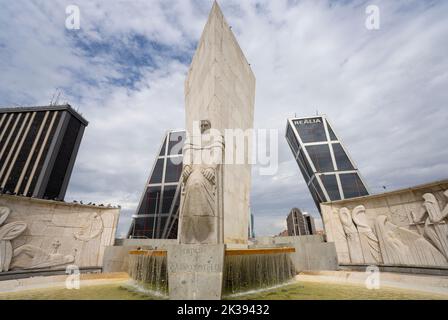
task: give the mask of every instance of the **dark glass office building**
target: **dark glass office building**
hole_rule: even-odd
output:
[[[358,170],[341,141],[336,134],[326,116],[318,116],[314,117],[287,119],[286,138],[296,161],[311,193],[316,205],[320,212],[320,203],[345,199],[368,195],[368,191],[364,182]]]
[[[182,150],[185,138],[185,131],[169,131],[164,138],[143,193],[128,234],[128,238],[153,239],[176,239],[177,235],[180,197],[181,188],[179,183],[182,170]]]
[[[0,187],[2,192],[52,200],[63,200],[65,195],[84,130],[89,123],[69,105],[53,106],[39,107],[0,108]]]

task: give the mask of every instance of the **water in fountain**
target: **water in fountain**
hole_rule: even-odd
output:
[[[130,255],[129,260],[129,268],[128,272],[131,278],[137,282],[145,290],[157,292],[163,295],[168,295],[168,285],[167,262],[167,256],[162,256],[152,255]]]
[[[226,256],[225,260],[224,277],[224,294],[233,294],[262,288],[271,287],[291,280],[295,275],[295,268],[288,253],[278,253],[274,254],[237,255],[231,256]]]

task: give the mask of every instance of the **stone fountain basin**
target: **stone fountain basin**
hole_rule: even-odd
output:
[[[232,294],[261,288],[270,287],[291,281],[297,273],[293,262],[296,249],[292,247],[250,248],[244,249],[236,248],[224,250],[224,246],[221,246],[221,257],[206,254],[202,251],[194,258],[187,254],[189,262],[185,262],[185,258],[171,253],[169,248],[162,250],[135,250],[129,251],[129,267],[128,272],[132,279],[146,288],[166,295],[179,292],[189,292],[194,288],[204,288],[203,281],[209,282],[211,277],[216,278],[216,286],[220,287],[212,294],[204,294],[204,298],[209,297],[218,298],[225,294]],[[190,283],[184,279],[191,279]],[[187,283],[190,287],[185,287]],[[192,248],[191,250],[200,250]]]
[[[225,249],[225,256],[233,256],[254,255],[265,255],[274,254],[291,253],[295,253],[296,249],[292,247],[285,247],[281,248],[267,248],[245,249]],[[131,255],[141,255],[152,256],[167,257],[167,250],[132,250],[128,252]]]

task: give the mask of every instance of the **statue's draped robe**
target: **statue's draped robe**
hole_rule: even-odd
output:
[[[184,148],[184,167],[189,166],[191,170],[191,174],[184,183],[183,188],[183,194],[181,206],[181,225],[179,238],[181,243],[187,244],[208,243],[217,243],[218,239],[217,235],[218,231],[218,192],[217,185],[222,178],[220,175],[220,171],[223,155],[223,140],[221,136],[213,136],[205,134],[200,136],[200,144],[194,139],[186,141]],[[204,173],[207,169],[213,171],[215,177],[211,182],[206,178]]]

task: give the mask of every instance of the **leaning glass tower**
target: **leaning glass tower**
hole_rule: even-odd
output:
[[[322,116],[299,118],[292,118],[287,120],[286,138],[311,194],[317,207],[320,212],[320,203],[334,201],[368,195],[368,190],[360,174],[358,169],[339,138],[335,133],[329,121],[326,116]]]
[[[150,175],[145,187],[128,234],[128,238],[155,239],[177,239],[178,215],[180,199],[180,184],[179,182],[182,170],[182,150],[185,139],[185,131],[169,131],[165,136],[161,145]]]

